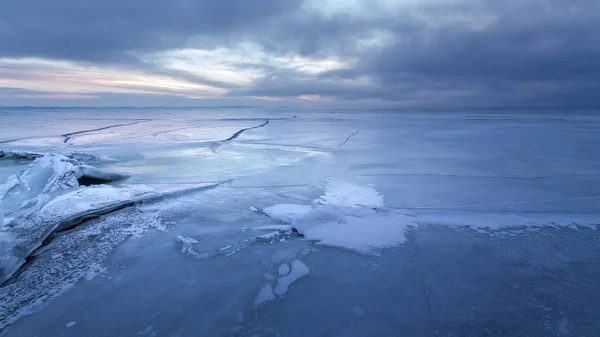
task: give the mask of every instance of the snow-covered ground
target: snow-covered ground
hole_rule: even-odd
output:
[[[288,109],[29,109],[0,110],[0,281],[0,330],[7,336],[595,336],[600,334],[600,244],[600,116],[587,112],[525,111],[417,111],[303,111]]]

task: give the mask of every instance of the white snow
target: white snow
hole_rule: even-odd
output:
[[[364,186],[342,181],[329,180],[326,184],[326,189],[323,195],[315,201],[316,208],[308,205],[280,204],[273,205],[264,209],[264,213],[275,219],[289,223],[307,239],[316,241],[320,244],[350,249],[365,254],[373,252],[377,249],[391,247],[402,243],[405,239],[404,233],[407,225],[406,216],[379,216],[373,208],[383,206],[383,198],[373,186]]]
[[[274,293],[279,296],[281,296],[287,293],[289,286],[295,282],[299,279],[305,276],[309,275],[310,271],[309,267],[299,260],[296,259],[291,262],[291,269],[290,273],[286,276],[281,277],[277,280],[277,284],[274,290]]]
[[[347,216],[343,217],[342,221],[321,223],[307,228],[302,232],[306,239],[317,241],[317,244],[345,248],[364,254],[376,253],[378,249],[387,248],[395,246],[404,243],[406,239],[405,234],[407,228],[411,223],[410,219],[405,215],[391,213],[383,215],[374,215],[363,217]]]
[[[289,274],[290,268],[287,264],[283,263],[285,264],[281,264],[278,268],[278,274],[282,276],[285,276]]]
[[[270,217],[279,220],[283,222],[290,223],[296,220],[304,215],[313,209],[312,207],[307,205],[287,204],[277,204],[263,209],[263,212]]]
[[[254,301],[254,306],[258,306],[266,302],[276,299],[276,297],[273,292],[272,285],[269,283],[265,283]]]
[[[371,185],[359,185],[351,182],[335,180],[329,180],[325,185],[325,191],[324,195],[314,201],[318,204],[331,204],[340,206],[351,207],[361,206],[377,208],[384,206],[383,196]]]
[[[65,325],[67,328],[70,328],[76,325],[76,321],[72,321],[68,323]]]

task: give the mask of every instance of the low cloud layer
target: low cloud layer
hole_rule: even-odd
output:
[[[71,97],[75,105],[98,105],[110,95],[129,95],[135,105],[154,105],[162,96],[169,105],[189,105],[195,101],[238,101],[259,103],[276,100],[283,103],[302,101],[317,104],[355,105],[357,101],[396,106],[596,106],[600,104],[600,3],[593,0],[446,0],[350,1],[266,0],[140,1],[8,0],[0,12],[0,104],[6,105],[36,96],[36,102],[60,98],[62,104]]]

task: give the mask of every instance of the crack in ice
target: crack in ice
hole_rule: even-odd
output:
[[[344,145],[355,135],[360,132],[360,129],[357,129],[357,130],[347,137],[344,142],[339,145],[340,147]]]
[[[152,121],[153,120],[149,119],[147,120],[137,121],[129,123],[125,123],[112,125],[107,126],[93,129],[84,130],[73,132],[63,134],[60,136],[64,137],[63,143],[68,143],[72,136],[91,132],[100,131],[113,128],[124,126],[135,125],[135,124],[144,123]]]
[[[242,129],[233,134],[232,136],[223,141],[223,142],[227,141],[231,141],[237,138],[243,133],[246,131],[263,127],[269,124],[270,119],[266,119],[265,122],[259,125],[252,127]]]

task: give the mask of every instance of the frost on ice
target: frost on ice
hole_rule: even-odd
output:
[[[0,211],[9,221],[3,221],[0,225],[0,284],[5,283],[25,261],[28,256],[56,231],[74,226],[86,219],[111,212],[129,205],[133,202],[157,193],[154,188],[140,185],[132,186],[125,185],[121,186],[100,185],[96,186],[79,186],[83,182],[91,183],[114,181],[124,179],[124,175],[95,168],[68,157],[56,154],[48,154],[35,159],[22,171],[10,177],[4,185],[0,186]]]

